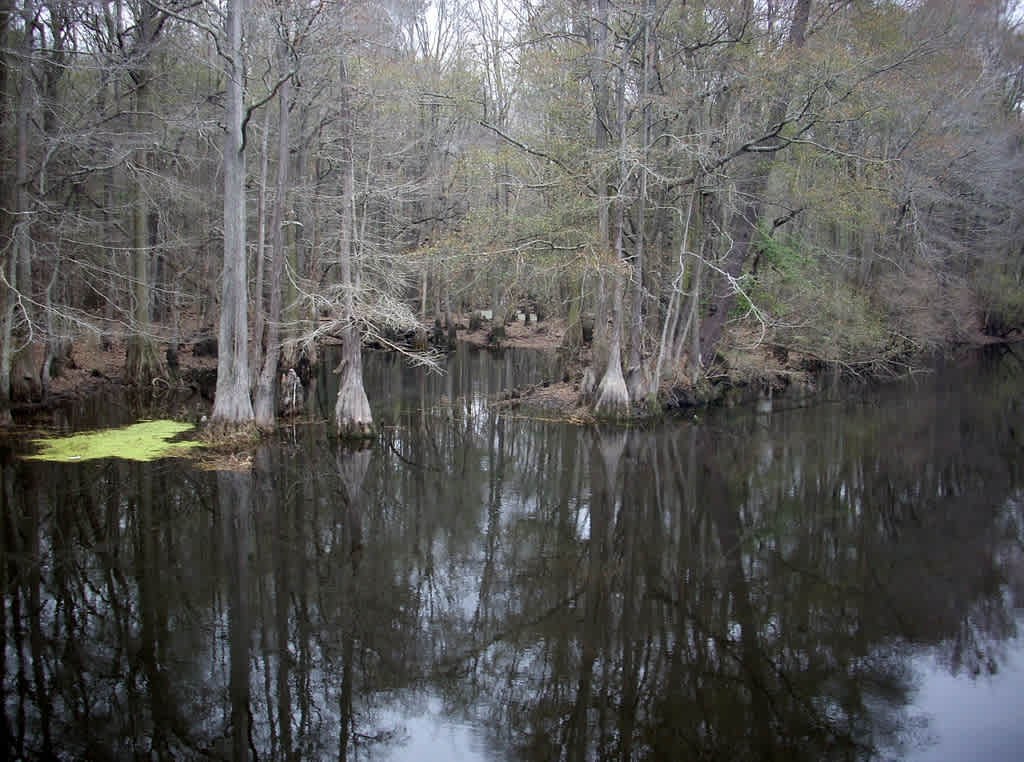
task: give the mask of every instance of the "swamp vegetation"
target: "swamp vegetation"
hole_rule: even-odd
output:
[[[327,338],[348,347],[334,416],[339,434],[373,433],[358,354],[367,342],[432,360],[429,338],[449,340],[482,315],[496,344],[519,314],[566,326],[560,342],[587,400],[609,415],[700,391],[723,375],[778,388],[806,371],[868,376],[905,374],[929,354],[955,345],[1017,336],[1024,325],[1024,128],[1024,46],[1019,5],[1011,0],[880,2],[875,0],[673,1],[374,0],[278,2],[274,0],[69,2],[65,0],[3,0],[0,17],[0,420],[11,423],[11,408],[45,399],[62,370],[100,351],[118,357],[120,376],[141,388],[169,381],[180,352],[215,341],[218,369],[212,418],[223,426],[274,425],[287,370],[316,366]]]

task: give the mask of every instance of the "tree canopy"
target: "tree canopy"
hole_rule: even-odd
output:
[[[0,413],[9,417],[9,402],[41,394],[70,342],[125,343],[128,376],[143,384],[165,373],[160,346],[220,335],[221,368],[216,416],[251,419],[250,389],[273,387],[278,351],[289,365],[327,332],[357,346],[367,334],[389,343],[435,319],[489,309],[496,324],[520,310],[567,320],[566,350],[579,352],[584,322],[596,326],[591,361],[597,403],[612,412],[675,384],[692,384],[735,363],[739,354],[770,350],[855,372],[901,369],[914,356],[983,332],[1001,337],[1024,328],[1024,40],[1021,8],[1010,0],[890,2],[851,0],[705,0],[701,2],[580,0],[153,1],[8,0],[0,4],[1,191]],[[346,392],[344,427],[365,431],[370,424],[362,390]]]

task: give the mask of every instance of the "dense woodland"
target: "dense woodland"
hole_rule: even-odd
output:
[[[2,126],[0,414],[9,420],[11,402],[40,396],[75,343],[126,344],[126,376],[141,385],[166,375],[164,346],[216,335],[219,349],[215,421],[272,423],[279,372],[330,334],[345,344],[336,414],[339,432],[366,433],[373,425],[362,382],[360,345],[368,337],[391,345],[425,325],[488,308],[497,327],[518,310],[567,321],[565,351],[579,354],[586,324],[595,328],[583,385],[598,412],[615,414],[672,386],[702,384],[738,354],[769,350],[855,373],[897,371],[919,355],[980,334],[1006,336],[1024,327],[1024,15],[1012,0],[872,2],[865,0],[378,0],[276,2],[272,0],[5,0],[0,3]]]

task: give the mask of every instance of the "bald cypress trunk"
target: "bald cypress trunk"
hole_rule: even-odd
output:
[[[151,325],[151,291],[148,269],[155,230],[151,230],[150,207],[145,185],[150,169],[150,147],[144,146],[135,150],[134,167],[134,207],[132,211],[132,260],[133,332],[128,338],[126,349],[126,377],[140,386],[149,386],[154,379],[166,374],[166,366],[158,351]],[[142,10],[138,44],[144,62],[131,74],[136,85],[134,126],[139,137],[148,143],[151,138],[147,131],[151,128],[150,106],[150,49],[155,38],[153,8],[147,2]]]
[[[226,23],[228,60],[227,95],[227,132],[223,154],[224,180],[224,251],[217,382],[212,420],[217,423],[239,425],[251,422],[254,416],[249,389],[246,256],[245,158],[242,127],[244,76],[241,23],[242,0],[229,0]]]
[[[355,284],[353,262],[355,222],[354,135],[353,114],[351,104],[351,87],[345,62],[343,57],[340,64],[341,94],[339,100],[339,115],[341,123],[343,160],[341,234],[340,252],[341,290],[340,316],[343,326],[343,358],[337,370],[340,375],[339,388],[335,409],[335,418],[338,434],[342,437],[368,437],[374,432],[372,413],[366,396],[362,375],[361,352],[361,337],[355,314]]]
[[[616,115],[619,162],[619,187],[615,204],[615,225],[616,229],[615,246],[617,264],[612,311],[613,331],[610,341],[607,367],[597,391],[595,409],[601,415],[625,415],[629,412],[630,394],[622,370],[621,344],[624,320],[625,260],[625,206],[624,195],[628,174],[626,151],[625,77],[626,53],[624,52],[619,74]]]
[[[278,365],[281,352],[282,278],[284,258],[284,219],[285,203],[288,185],[289,147],[289,108],[291,97],[291,79],[282,84],[279,94],[278,163],[275,203],[272,220],[272,257],[270,273],[268,314],[264,330],[265,336],[262,367],[258,381],[255,396],[255,419],[257,424],[265,427],[273,425],[276,416],[275,403],[275,393]],[[279,61],[283,71],[287,65],[287,45],[282,40],[279,44]]]
[[[19,343],[19,300],[20,292],[28,289],[31,285],[25,278],[30,251],[28,176],[28,137],[33,82],[31,64],[34,35],[32,30],[35,19],[34,4],[29,0],[25,1],[22,10],[26,30],[22,40],[22,66],[20,80],[20,89],[15,117],[16,127],[14,194],[14,214],[6,273],[8,284],[0,340],[0,423],[10,423],[10,400],[17,397],[18,380],[16,366],[15,345]]]

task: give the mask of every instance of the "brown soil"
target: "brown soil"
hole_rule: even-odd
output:
[[[579,393],[578,384],[573,382],[556,382],[558,383],[541,384],[504,392],[499,398],[491,403],[493,409],[515,410],[522,413],[527,417],[540,418],[550,415],[562,421],[581,424],[592,423],[595,419],[591,410],[579,403]]]
[[[792,351],[786,353],[767,343],[758,343],[755,337],[735,333],[725,340],[729,346],[721,351],[726,363],[711,372],[711,380],[727,380],[729,384],[751,385],[756,383],[767,384],[778,389],[792,385],[813,391],[815,378],[815,358]],[[120,341],[105,351],[94,338],[79,340],[72,350],[72,366],[65,368],[59,377],[51,379],[47,401],[15,404],[12,411],[26,413],[53,408],[67,401],[87,398],[102,393],[114,386],[124,386],[125,346]],[[556,412],[563,419],[586,421],[593,420],[588,410],[578,404],[578,367],[569,383],[553,378],[550,383],[506,392],[493,405],[508,408],[524,407],[531,410]],[[516,322],[505,325],[505,336],[500,342],[500,347],[525,348],[554,352],[561,346],[566,330],[565,320],[551,319],[527,324]],[[186,378],[196,371],[216,368],[217,358],[194,356],[192,344],[179,347],[176,379]],[[491,336],[492,323],[485,323],[478,331],[458,330],[458,339],[478,347],[495,347]],[[980,345],[998,341],[977,331],[970,345]],[[170,386],[181,382],[172,379],[157,379],[153,384]],[[454,316],[458,326],[468,325],[468,316]],[[33,368],[41,365],[41,358],[34,358]]]
[[[509,323],[505,327],[505,337],[500,340],[500,346],[555,351],[561,344],[566,331],[565,320],[549,319],[539,322],[526,323],[518,322]],[[494,324],[486,322],[478,331],[459,330],[458,339],[477,347],[495,346],[490,337]],[[453,316],[457,325],[469,325],[469,316]]]
[[[89,398],[113,387],[130,385],[124,376],[125,362],[125,342],[115,342],[105,351],[94,337],[87,337],[78,341],[72,349],[72,363],[64,368],[59,376],[51,379],[47,400],[16,403],[12,406],[15,413],[49,409],[67,401]],[[500,346],[555,351],[562,341],[565,331],[565,321],[551,320],[532,324],[513,323],[506,326],[506,337]],[[178,379],[187,377],[196,370],[216,369],[217,358],[193,355],[193,345],[182,345],[178,351],[179,367],[175,375]],[[495,346],[489,339],[490,323],[478,331],[458,330],[458,339],[479,347]],[[538,399],[555,403],[555,391],[545,391],[544,395],[538,394]],[[154,385],[170,386],[178,382],[171,378],[154,380]],[[31,362],[31,367],[41,367],[41,348]],[[468,317],[454,316],[458,325],[468,325]],[[565,397],[574,396],[566,384]]]
[[[108,350],[104,350],[95,339],[81,339],[73,348],[71,358],[73,363],[64,367],[60,375],[50,379],[49,394],[45,402],[16,403],[13,407],[14,411],[22,410],[43,409],[55,406],[64,401],[88,398],[116,386],[129,386],[124,376],[125,362],[125,346],[123,342],[115,342]],[[191,370],[199,369],[216,368],[217,358],[193,356],[191,345],[178,350],[179,367],[176,373],[177,378],[186,377]],[[161,385],[165,388],[177,382],[172,378],[154,380],[154,386]],[[41,357],[33,358],[32,367],[41,367]]]

